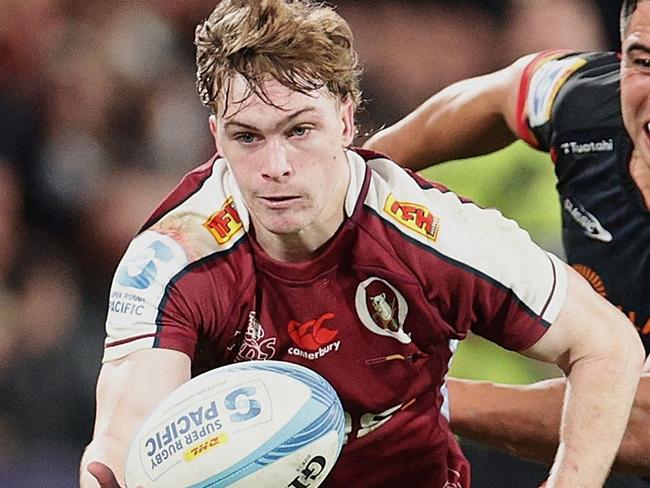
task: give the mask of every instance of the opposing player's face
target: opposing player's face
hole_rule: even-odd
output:
[[[621,78],[621,101],[622,113],[625,126],[635,145],[635,149],[646,163],[650,164],[650,22],[650,2],[641,2],[630,21],[622,43]]]
[[[324,90],[308,95],[294,91],[273,80],[266,83],[266,92],[275,107],[254,95],[248,97],[247,85],[241,76],[232,80],[228,106],[210,119],[210,125],[219,152],[227,159],[247,205],[257,233],[266,232],[278,235],[301,234],[309,240],[313,234],[324,235],[325,240],[334,234],[344,217],[343,205],[349,179],[349,169],[344,149],[351,144],[354,133],[354,108],[352,102],[341,102]]]

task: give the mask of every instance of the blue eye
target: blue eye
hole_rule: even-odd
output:
[[[236,136],[236,139],[241,142],[245,144],[250,144],[254,142],[255,141],[255,137],[253,134],[249,133],[243,133]]]
[[[302,137],[309,133],[311,129],[311,128],[304,126],[298,126],[294,128],[293,128],[291,132],[292,136]]]

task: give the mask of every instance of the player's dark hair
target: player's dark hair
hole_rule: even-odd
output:
[[[623,0],[623,2],[620,13],[620,30],[621,38],[623,38],[626,32],[631,18],[640,3],[641,3],[645,0]]]

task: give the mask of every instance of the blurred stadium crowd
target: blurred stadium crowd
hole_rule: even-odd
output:
[[[204,110],[194,90],[193,27],[211,11],[214,0],[0,0],[0,221],[4,234],[0,240],[0,487],[75,487],[78,458],[91,433],[94,410],[94,386],[102,355],[103,325],[111,276],[126,245],[153,208],[183,173],[207,159],[213,151]],[[456,80],[496,69],[525,53],[549,47],[593,50],[616,47],[617,2],[578,0],[493,0],[437,1],[344,0],[332,2],[351,23],[365,70],[365,106],[360,118],[360,137],[404,115],[435,91]]]

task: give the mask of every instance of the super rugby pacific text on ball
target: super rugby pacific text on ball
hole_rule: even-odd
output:
[[[339,455],[344,437],[344,415],[339,399],[330,384],[312,370],[295,364],[277,361],[251,361],[222,367],[200,375],[181,386],[166,398],[147,419],[135,437],[128,455],[125,473],[127,487],[189,488],[248,487],[315,488],[323,482]]]

